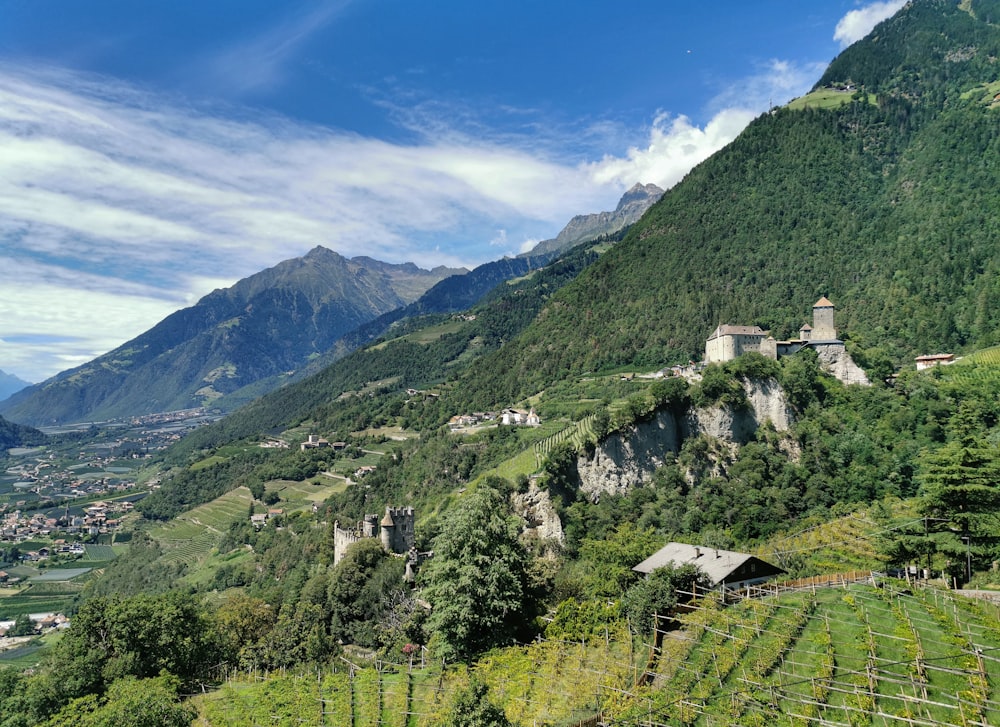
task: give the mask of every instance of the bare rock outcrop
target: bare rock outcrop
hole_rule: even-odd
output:
[[[820,365],[823,369],[845,384],[857,384],[870,387],[870,383],[865,373],[853,360],[843,344],[831,344],[829,345],[816,345],[815,347]]]
[[[634,487],[649,481],[655,469],[663,465],[679,451],[681,440],[679,428],[674,414],[668,410],[661,410],[651,420],[638,423],[627,432],[611,434],[599,443],[590,457],[582,456],[577,459],[577,469],[581,484],[581,489],[592,501],[597,502],[602,494],[625,494]]]
[[[669,410],[660,410],[651,420],[638,423],[625,432],[619,432],[604,438],[595,448],[592,455],[578,457],[576,465],[582,492],[595,503],[605,494],[616,495],[626,494],[633,488],[649,482],[655,470],[667,463],[679,452],[684,439],[704,434],[729,445],[742,445],[752,440],[758,428],[769,421],[778,432],[788,430],[794,415],[783,390],[775,378],[743,381],[748,407],[714,406],[691,410],[679,417]]]
[[[525,531],[529,536],[543,541],[548,540],[563,542],[563,532],[561,521],[547,490],[538,489],[536,481],[532,480],[527,491],[523,493],[516,492],[510,495],[514,513],[526,521]]]

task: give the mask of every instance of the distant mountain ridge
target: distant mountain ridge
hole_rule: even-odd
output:
[[[0,370],[0,401],[25,388],[31,385],[30,382],[25,381],[14,375]]]
[[[636,184],[622,197],[614,211],[575,216],[555,239],[541,243],[530,253],[485,263],[472,271],[439,267],[427,272],[410,263],[395,265],[364,257],[348,259],[319,245],[303,257],[291,259],[202,298],[195,306],[174,313],[138,337],[84,365],[59,374],[0,401],[0,414],[34,425],[116,418],[214,404],[228,411],[291,381],[312,373],[383,334],[395,323],[409,317],[466,310],[499,284],[539,269],[576,244],[619,233],[637,220],[664,192],[654,185]]]
[[[205,405],[230,392],[267,377],[295,370],[326,350],[341,336],[375,317],[409,303],[434,284],[458,271],[440,266],[428,272],[411,263],[396,265],[361,257],[350,259],[318,246],[303,257],[291,259],[205,296],[194,306],[175,312],[145,333],[90,362],[21,391],[0,404],[0,412],[14,420],[36,425],[104,419]]]
[[[564,251],[582,242],[595,239],[603,235],[615,233],[632,224],[641,218],[643,214],[663,196],[664,190],[653,184],[643,184],[637,183],[622,196],[615,210],[575,216],[554,239],[542,241],[531,250],[530,255],[534,256]]]

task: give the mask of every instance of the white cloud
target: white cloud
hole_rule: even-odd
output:
[[[703,128],[696,127],[686,115],[671,117],[663,112],[654,119],[645,147],[631,147],[624,157],[607,157],[588,166],[593,178],[599,184],[614,182],[626,188],[635,182],[652,183],[666,189],[679,182],[690,169],[735,139],[752,119],[772,106],[780,105],[806,92],[821,74],[825,65],[820,63],[798,64],[772,59],[755,73],[729,86],[713,98],[708,107],[715,114]]]
[[[644,148],[631,147],[624,158],[608,157],[590,165],[591,176],[599,184],[614,182],[622,186],[638,181],[655,184],[666,189],[677,183],[694,166],[731,141],[754,117],[754,112],[741,110],[727,110],[719,113],[702,129],[692,124],[687,117],[681,116],[671,120],[665,115],[658,116],[650,131],[648,145]]]
[[[573,215],[611,209],[623,191],[638,181],[670,188],[693,166],[733,139],[772,96],[793,95],[809,71],[775,61],[741,85],[743,94],[720,94],[714,116],[702,129],[683,116],[657,115],[645,141],[622,154],[584,163],[559,161],[580,137],[569,138],[519,139],[479,128],[476,139],[436,122],[417,144],[402,145],[240,110],[242,118],[139,92],[112,79],[85,76],[56,69],[0,69],[0,266],[9,282],[0,295],[0,368],[36,381],[109,350],[211,291],[322,244],[346,256],[366,255],[390,262],[416,261],[421,265],[471,266],[496,257],[498,248],[530,249],[539,239],[553,237]],[[44,346],[32,333],[52,342]]]
[[[905,5],[907,0],[886,0],[881,2],[875,2],[860,8],[848,12],[837,24],[833,38],[840,43],[843,49],[869,34],[878,23],[890,17]]]
[[[25,380],[38,382],[60,371],[83,364],[99,353],[110,350],[148,329],[151,321],[161,320],[179,307],[178,301],[165,298],[156,290],[110,278],[78,273],[54,267],[21,262],[0,256],[0,263],[9,281],[32,281],[29,285],[5,285],[0,287],[0,368]]]
[[[519,247],[518,252],[520,254],[528,253],[538,245],[542,240],[535,238],[529,238],[524,240]]]

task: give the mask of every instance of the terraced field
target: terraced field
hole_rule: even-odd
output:
[[[878,569],[884,567],[875,554],[875,534],[883,529],[863,512],[856,512],[785,536],[773,537],[753,552],[760,557],[788,569],[794,569],[797,565],[804,565],[809,573],[838,572],[854,569]]]
[[[885,580],[876,584],[807,589],[725,603],[716,595],[701,599],[662,635],[660,646],[630,642],[625,631],[609,632],[609,638],[583,643],[545,641],[491,652],[471,670],[490,687],[490,699],[503,707],[513,725],[573,725],[602,723],[619,727],[766,725],[773,727],[800,725],[1000,725],[1000,610],[994,604],[931,588],[908,589],[903,581]],[[219,693],[197,699],[203,717],[211,724],[235,726],[274,722],[310,725],[394,725],[410,727],[443,723],[457,690],[468,683],[470,672],[463,667],[380,663],[378,669],[344,665],[328,674],[232,679]],[[646,670],[635,666],[650,654]]]
[[[629,705],[612,724],[645,725],[675,724],[692,725],[859,725],[863,724],[960,725],[996,724],[1000,714],[1000,623],[996,606],[951,593],[929,589],[908,590],[905,583],[890,580],[877,587],[862,585],[791,592],[774,598],[744,601],[725,607],[716,599],[704,600],[683,621],[682,629],[668,633],[648,686],[636,690]]]
[[[231,523],[248,517],[252,496],[247,488],[239,487],[204,505],[199,506],[150,531],[150,536],[159,542],[165,551],[163,560],[193,564],[208,555],[227,531]]]

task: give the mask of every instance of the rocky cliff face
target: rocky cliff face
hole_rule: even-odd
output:
[[[853,360],[847,352],[843,343],[835,345],[818,345],[814,347],[818,355],[819,363],[823,369],[845,384],[857,384],[869,387],[870,383],[865,373]]]
[[[566,250],[577,244],[616,232],[638,220],[648,208],[657,202],[664,193],[662,189],[653,184],[642,185],[637,183],[622,196],[615,210],[574,216],[556,238],[539,243],[532,251],[532,255]]]
[[[563,542],[563,532],[561,521],[549,495],[548,491],[539,489],[534,480],[530,484],[527,493],[512,493],[511,498],[514,513],[526,521],[525,532],[529,537],[544,541]]]
[[[580,456],[576,462],[582,490],[594,503],[604,494],[620,495],[650,481],[656,468],[665,464],[678,453],[684,440],[692,436],[705,435],[733,445],[740,445],[751,441],[758,427],[769,421],[777,431],[786,431],[793,420],[793,414],[783,391],[775,378],[743,382],[749,406],[740,409],[718,406],[691,410],[679,417],[667,410],[660,411],[649,421],[638,423],[627,432],[612,434],[599,443],[592,456]]]
[[[649,481],[656,468],[662,466],[679,451],[682,439],[680,424],[672,411],[664,410],[657,413],[651,421],[637,423],[629,432],[612,434],[599,443],[591,457],[578,457],[577,465],[582,491],[595,503],[602,494],[625,494],[634,487]]]

